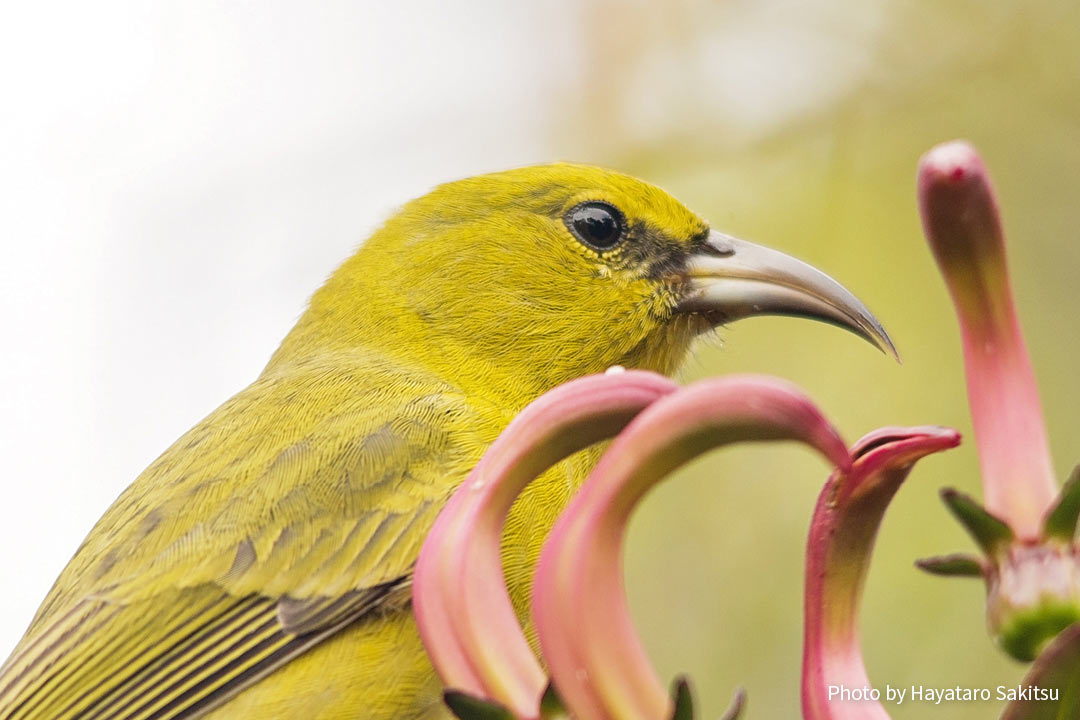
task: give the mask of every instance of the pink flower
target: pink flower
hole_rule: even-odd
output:
[[[547,681],[520,628],[505,586],[500,553],[503,523],[514,499],[529,482],[564,457],[617,433],[642,409],[677,387],[672,381],[651,372],[630,371],[582,378],[553,389],[529,405],[508,426],[463,483],[438,518],[423,547],[415,569],[413,584],[413,608],[421,637],[445,686],[502,705],[519,718],[536,718]]]
[[[742,376],[700,382],[678,391],[670,381],[652,373],[629,371],[579,379],[547,393],[524,410],[504,431],[450,501],[427,538],[414,574],[414,611],[424,644],[448,691],[447,701],[462,717],[538,718],[561,699],[575,718],[670,718],[674,712],[692,713],[687,685],[678,684],[675,698],[670,697],[650,665],[628,616],[621,575],[620,549],[629,513],[649,488],[682,463],[716,446],[744,440],[797,440],[815,447],[833,463],[847,468],[849,459],[843,442],[808,399],[789,383],[764,377]],[[516,495],[531,480],[565,456],[622,431],[558,522],[544,549],[535,580],[534,615],[542,651],[559,694],[545,693],[546,677],[519,628],[504,582],[499,550],[503,521]],[[740,695],[728,716],[734,718],[742,701]]]
[[[578,379],[547,393],[524,410],[505,430],[447,505],[425,543],[413,579],[414,615],[434,666],[449,689],[446,700],[461,718],[537,718],[570,715],[581,720],[663,720],[693,717],[692,702],[686,682],[677,683],[672,697],[651,665],[631,622],[622,580],[621,549],[629,516],[648,491],[680,465],[711,449],[733,442],[795,440],[818,450],[837,469],[824,490],[814,516],[808,560],[806,608],[807,625],[803,693],[807,718],[856,718],[823,695],[826,684],[866,682],[858,644],[857,604],[878,524],[888,502],[918,457],[959,443],[956,432],[940,428],[883,429],[868,436],[854,447],[854,464],[840,437],[808,398],[788,382],[760,376],[738,376],[702,381],[681,389],[653,373],[630,371]],[[570,453],[617,434],[615,440],[558,521],[542,551],[534,583],[533,616],[551,685],[518,625],[503,579],[499,547],[503,522],[515,497],[529,481]],[[736,718],[742,703],[741,691],[726,718]]]
[[[584,720],[658,720],[671,717],[675,705],[649,661],[632,624],[623,587],[620,554],[628,517],[641,498],[670,472],[697,455],[724,444],[743,441],[796,440],[816,449],[835,465],[848,466],[848,454],[840,437],[802,393],[788,383],[758,376],[738,376],[699,382],[660,400],[641,413],[613,443],[583,487],[559,519],[540,557],[534,588],[534,613],[543,654],[549,665],[555,687],[575,716]]]
[[[837,469],[820,494],[811,524],[807,550],[804,613],[804,639],[802,681],[803,716],[807,720],[887,720],[888,716],[881,704],[868,698],[871,687],[863,662],[859,634],[859,605],[878,528],[887,506],[917,460],[929,454],[958,445],[961,438],[955,430],[931,427],[885,428],[870,433],[852,447],[853,466],[849,470]]]
[[[1036,383],[1017,318],[1009,282],[1004,243],[996,202],[983,164],[972,146],[958,141],[937,146],[924,156],[919,167],[918,192],[924,230],[952,296],[960,324],[965,358],[968,393],[982,473],[986,510],[1006,521],[1020,538],[1031,539],[1039,537],[1043,516],[1053,503],[1057,490]]]
[[[969,401],[979,454],[986,507],[951,489],[942,493],[947,505],[984,551],[985,557],[953,555],[921,561],[922,568],[939,574],[982,576],[987,583],[987,619],[992,633],[1002,648],[1018,659],[1031,660],[1057,633],[1080,618],[1080,559],[1074,537],[1080,505],[1080,482],[1070,481],[1060,495],[1049,455],[1046,432],[1034,376],[1022,336],[1009,283],[1003,235],[993,192],[984,165],[971,145],[958,141],[936,146],[924,156],[919,166],[918,191],[924,229],[954,302],[962,334]]]

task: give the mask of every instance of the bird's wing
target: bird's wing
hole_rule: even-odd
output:
[[[222,406],[170,448],[119,498],[99,522],[57,582],[22,641],[0,671],[0,720],[80,718],[119,720],[189,718],[222,701],[375,608],[399,607],[407,601],[411,567],[440,507],[491,438],[480,415],[452,387],[372,361],[344,364],[338,358],[263,378]]]

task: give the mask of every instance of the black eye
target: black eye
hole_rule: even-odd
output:
[[[577,238],[590,247],[602,251],[611,249],[622,240],[624,229],[621,213],[611,205],[600,202],[587,202],[574,207],[565,217],[566,225]]]

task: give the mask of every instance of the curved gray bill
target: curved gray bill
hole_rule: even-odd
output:
[[[712,231],[708,236],[706,249],[692,256],[686,270],[691,288],[679,307],[680,311],[699,313],[708,317],[717,324],[757,315],[789,315],[819,320],[850,330],[899,360],[895,346],[879,322],[851,292],[816,268],[778,251]]]

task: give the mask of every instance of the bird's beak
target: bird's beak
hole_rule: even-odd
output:
[[[850,330],[899,360],[895,346],[879,322],[852,293],[828,276],[811,266],[783,253],[711,230],[703,248],[691,256],[684,273],[690,285],[678,307],[678,311],[701,315],[716,325],[756,315],[789,315],[819,320]]]

